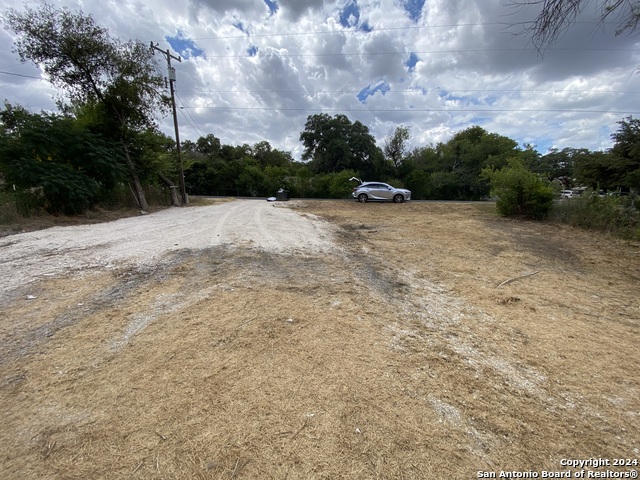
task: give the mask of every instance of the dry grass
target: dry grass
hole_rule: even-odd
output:
[[[41,214],[28,217],[16,216],[12,217],[10,221],[0,224],[0,237],[26,232],[45,229],[56,226],[64,226],[79,225],[97,223],[114,220],[121,218],[131,217],[140,215],[140,210],[133,208],[123,208],[110,210],[97,207],[96,208],[79,215],[68,216],[64,215],[57,215]],[[167,207],[151,207],[150,212],[161,210]]]
[[[498,219],[483,206],[451,203],[367,204],[344,202],[289,202],[301,213],[319,215],[337,224],[342,250],[331,256],[291,256],[224,247],[174,256],[153,270],[93,273],[82,278],[53,279],[39,285],[37,302],[20,297],[1,307],[0,409],[3,415],[1,478],[472,478],[478,470],[560,470],[560,458],[638,458],[640,402],[638,341],[640,246],[564,227]],[[524,276],[498,288],[502,282]]]
[[[16,213],[12,215],[6,215],[7,220],[0,224],[0,237],[19,233],[45,229],[56,226],[67,226],[99,223],[116,220],[122,218],[140,216],[140,209],[136,208],[118,208],[108,209],[96,207],[81,214],[71,216],[42,214],[26,217],[20,216]],[[198,197],[197,196],[189,198],[189,206],[201,206],[228,202],[233,200],[233,198],[218,198]],[[159,205],[151,205],[146,213],[156,212],[170,207]],[[13,205],[8,204],[9,208]]]

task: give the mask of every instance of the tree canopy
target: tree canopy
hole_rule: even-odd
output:
[[[64,8],[58,9],[47,3],[43,3],[37,8],[26,8],[22,11],[8,9],[3,17],[6,25],[18,35],[14,49],[23,62],[30,61],[41,67],[51,83],[66,93],[70,101],[70,105],[59,99],[59,105],[70,112],[70,106],[77,108],[92,104],[105,125],[104,131],[110,132],[120,144],[136,198],[140,207],[146,210],[147,202],[139,179],[137,166],[129,151],[136,133],[156,126],[155,117],[167,104],[167,98],[162,93],[163,79],[149,46],[137,41],[122,42],[109,34],[108,30],[96,24],[91,15],[85,15],[80,11],[74,13]]]
[[[103,193],[113,188],[126,174],[120,151],[113,144],[69,116],[50,114],[33,114],[20,107],[16,107],[6,104],[4,110],[0,111],[0,167],[7,182],[23,189],[35,189],[34,194],[42,197],[42,204],[49,212],[70,214],[79,213],[92,206]]]
[[[316,172],[337,172],[348,169],[354,170],[363,177],[367,177],[375,171],[375,163],[381,159],[381,153],[367,127],[358,121],[352,122],[344,114],[339,114],[332,117],[324,113],[309,116],[300,137],[305,149],[302,156],[303,160],[310,160],[310,166]]]
[[[395,130],[391,136],[386,140],[383,148],[383,152],[386,160],[397,170],[407,156],[408,142],[410,138],[410,132],[409,128],[402,125],[395,128]]]

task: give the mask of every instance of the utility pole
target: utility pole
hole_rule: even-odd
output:
[[[162,53],[166,57],[168,68],[168,77],[170,88],[171,99],[176,142],[176,147],[180,171],[180,185],[182,201],[183,206],[188,204],[188,199],[186,193],[183,166],[180,143],[175,97],[174,83],[176,80],[175,68],[171,67],[171,59],[181,62],[180,56],[177,57],[171,54],[169,48],[165,51],[159,48],[158,45],[151,42],[151,46],[152,50],[156,50]]]

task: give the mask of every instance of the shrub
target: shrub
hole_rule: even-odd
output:
[[[575,226],[613,234],[628,239],[640,239],[640,213],[632,197],[600,197],[587,191],[583,195],[562,201],[554,208],[552,219]]]
[[[553,204],[554,193],[551,187],[547,186],[541,178],[527,169],[520,159],[511,159],[506,167],[499,170],[483,169],[483,176],[489,180],[491,187],[491,195],[497,197],[496,205],[498,213],[503,216],[519,216],[539,220],[547,216]]]

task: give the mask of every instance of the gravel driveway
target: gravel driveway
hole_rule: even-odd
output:
[[[209,206],[169,209],[141,217],[126,218],[107,223],[53,228],[5,237],[0,242],[0,299],[35,281],[68,273],[97,268],[112,268],[129,264],[140,266],[154,263],[165,254],[185,249],[198,250],[218,245],[239,245],[279,253],[317,253],[331,249],[331,233],[327,224],[309,215],[301,215],[279,204],[255,200],[238,200]]]

